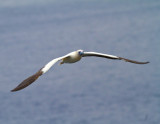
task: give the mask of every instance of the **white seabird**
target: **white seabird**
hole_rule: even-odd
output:
[[[82,50],[76,50],[78,51],[74,51],[70,53],[69,53],[66,55],[52,60],[48,63],[46,65],[33,75],[29,77],[20,83],[17,87],[10,91],[12,91],[12,92],[20,90],[26,87],[31,84],[35,81],[42,75],[48,71],[56,62],[61,61],[61,63],[59,64],[70,63],[74,63],[79,61],[83,57],[91,57],[89,56],[101,57],[109,59],[120,60],[124,60],[124,61],[133,63],[138,64],[146,64],[150,62],[140,62],[124,58],[112,55],[100,53],[94,52],[85,52]]]

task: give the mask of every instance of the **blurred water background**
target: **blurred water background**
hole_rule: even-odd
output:
[[[0,91],[0,124],[159,124],[160,122],[160,0],[67,0],[63,1],[55,0],[0,0]],[[111,54],[136,60],[143,61],[149,61],[152,63],[145,65],[140,65],[98,58],[84,58],[79,62],[71,65],[67,64],[60,66],[57,64],[47,73],[41,77],[32,85],[21,91],[13,93],[9,91],[16,86],[24,79],[34,73],[52,59],[66,54],[77,49],[82,49],[85,51],[93,51]]]

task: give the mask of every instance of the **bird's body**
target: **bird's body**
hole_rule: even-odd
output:
[[[67,55],[60,57],[57,58],[52,60],[48,63],[46,65],[33,75],[29,77],[20,83],[17,87],[10,91],[14,92],[12,91],[17,91],[22,89],[33,83],[33,82],[39,78],[39,76],[40,76],[47,72],[56,62],[61,61],[61,63],[59,64],[70,63],[74,63],[80,61],[82,57],[89,57],[93,56],[96,57],[100,57],[110,59],[119,60],[123,60],[127,62],[138,64],[146,64],[150,62],[140,62],[132,60],[131,60],[124,58],[112,55],[100,53],[94,52],[85,52],[82,50],[78,50],[67,54]]]
[[[69,63],[73,63],[77,62],[81,60],[82,56],[81,57],[77,51],[75,51],[70,53],[69,52],[68,57],[63,58],[61,63],[59,64]]]

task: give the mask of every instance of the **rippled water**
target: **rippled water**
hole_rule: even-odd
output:
[[[157,0],[96,0],[68,0],[61,2],[57,0],[33,1],[8,0],[6,1],[0,0],[0,56],[1,58],[0,65],[0,124],[94,124],[159,124],[160,122],[160,64],[160,34],[160,2]],[[52,59],[78,49],[82,49],[86,51],[94,51],[111,54],[141,61],[149,61],[152,63],[145,65],[137,65],[120,61],[116,61],[97,58],[84,58],[79,62],[71,65],[67,64],[60,66],[57,64],[47,73],[41,77],[32,85],[21,91],[13,93],[9,91],[19,84],[22,80],[31,75]]]

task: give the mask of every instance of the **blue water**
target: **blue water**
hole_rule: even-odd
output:
[[[0,124],[159,124],[160,122],[160,43],[160,0],[79,0],[67,0],[64,2],[56,0],[47,0],[43,1],[39,0],[32,1],[32,0],[23,1],[17,0],[0,0],[0,75]],[[9,91],[16,86],[23,80],[34,73],[52,59],[66,54],[77,49],[82,49],[85,51],[93,51],[111,54],[136,60],[143,61],[150,61],[150,64],[144,65],[137,65],[120,61],[97,58],[84,58],[79,62],[71,65],[67,64],[60,66],[57,63],[51,70],[41,77],[32,85],[21,91],[13,93]]]

